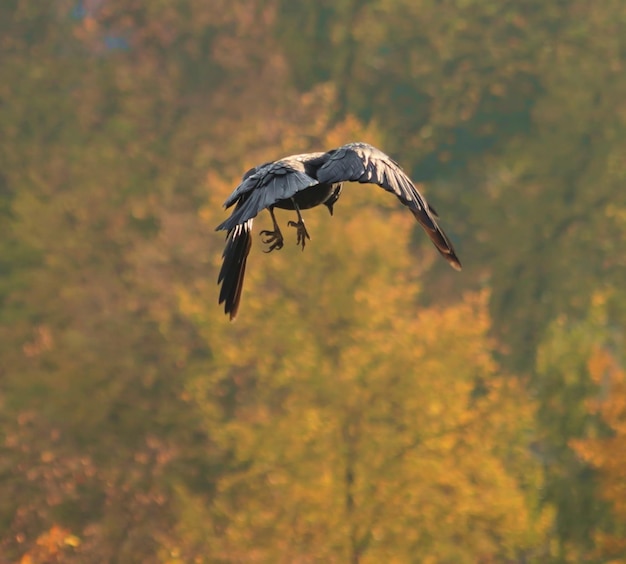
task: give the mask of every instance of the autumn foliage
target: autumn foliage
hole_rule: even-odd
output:
[[[0,4],[0,500],[0,561],[26,564],[104,562],[222,563],[325,562],[622,562],[626,557],[624,326],[626,322],[624,242],[626,235],[626,81],[623,74],[626,9],[623,2],[341,0],[300,3],[284,0],[61,1],[11,0]],[[412,218],[393,196],[373,186],[347,185],[331,219],[325,208],[305,212],[311,239],[303,253],[296,245],[289,212],[277,211],[286,236],[284,249],[266,255],[257,232],[270,226],[266,212],[256,219],[240,316],[231,324],[216,302],[223,235],[213,230],[227,215],[220,205],[249,167],[284,155],[332,148],[357,139],[377,145],[398,160],[435,207],[464,264],[461,275],[447,268]]]
[[[599,392],[598,397],[588,402],[589,410],[598,414],[609,430],[608,436],[575,441],[573,446],[577,453],[598,471],[601,481],[600,493],[609,502],[617,521],[616,528],[609,533],[597,532],[597,555],[618,563],[626,553],[626,530],[624,526],[626,518],[626,373],[607,350],[598,349],[593,352],[588,364],[590,376],[598,386]]]

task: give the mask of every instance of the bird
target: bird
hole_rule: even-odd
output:
[[[264,209],[268,210],[273,223],[273,229],[260,231],[267,253],[283,248],[284,239],[274,213],[275,208],[295,211],[298,221],[289,221],[288,226],[296,228],[296,242],[303,250],[310,236],[300,211],[324,205],[333,216],[334,206],[342,193],[343,183],[350,182],[377,185],[392,193],[410,210],[439,252],[455,270],[461,270],[461,263],[449,239],[437,223],[438,214],[426,201],[396,161],[375,147],[363,142],[353,142],[328,151],[293,155],[259,165],[247,171],[239,184],[224,203],[225,209],[235,206],[230,216],[216,227],[216,231],[227,230],[222,266],[217,279],[220,285],[219,304],[224,304],[224,310],[231,320],[236,318],[240,305],[247,259],[251,247],[253,219]]]

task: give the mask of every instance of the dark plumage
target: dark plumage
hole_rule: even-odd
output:
[[[247,257],[250,249],[253,218],[264,209],[269,209],[274,225],[273,231],[261,231],[269,252],[283,247],[283,237],[274,215],[274,207],[297,211],[298,222],[289,221],[288,225],[297,228],[297,242],[303,249],[309,236],[299,210],[312,208],[324,204],[333,214],[333,206],[340,196],[343,181],[377,184],[386,190],[395,194],[402,203],[408,207],[438,250],[453,268],[460,270],[461,266],[451,243],[436,221],[437,215],[420,194],[412,182],[395,161],[376,148],[365,143],[351,143],[324,153],[313,153],[291,156],[255,167],[246,173],[242,181],[225,202],[225,208],[236,206],[231,216],[218,226],[216,230],[227,230],[226,245],[223,255],[223,264],[217,281],[222,284],[218,303],[225,303],[225,312],[232,319],[236,317],[240,301]]]

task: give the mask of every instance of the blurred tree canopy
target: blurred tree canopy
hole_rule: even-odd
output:
[[[279,0],[176,0],[146,3],[134,0],[7,0],[0,5],[0,355],[0,553],[7,562],[545,562],[600,562],[625,560],[623,448],[626,198],[626,4],[620,1],[344,0],[298,3]],[[255,239],[239,319],[229,324],[217,304],[216,278],[223,241],[212,229],[225,217],[220,205],[247,168],[285,154],[330,148],[354,140],[373,142],[402,163],[440,213],[466,267],[461,275],[448,270],[395,199],[372,186],[347,186],[332,218],[317,209],[305,215],[313,239],[302,254],[290,240],[281,252],[264,255]]]

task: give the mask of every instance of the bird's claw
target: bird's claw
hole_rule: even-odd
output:
[[[284,240],[281,231],[274,231],[264,230],[260,232],[260,235],[264,237],[263,242],[265,244],[270,245],[268,249],[263,252],[268,253],[274,250],[281,250],[284,244]]]
[[[289,221],[288,225],[296,228],[297,232],[297,245],[301,245],[303,251],[306,243],[306,239],[311,239],[311,238],[305,226],[304,222],[300,221],[299,222]]]

